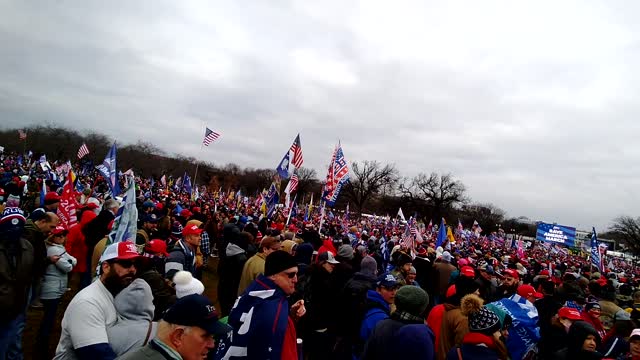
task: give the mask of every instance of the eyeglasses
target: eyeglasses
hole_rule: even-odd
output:
[[[296,272],[287,272],[283,273],[289,278],[292,279],[297,276],[297,272],[298,274],[297,270]]]
[[[135,265],[135,262],[132,260],[118,260],[114,262],[125,268],[129,268]]]

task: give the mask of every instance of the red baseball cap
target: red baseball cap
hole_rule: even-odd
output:
[[[568,307],[561,307],[558,312],[558,316],[562,318],[566,318],[572,320],[582,320],[582,318],[579,311],[575,309]]]
[[[464,276],[474,279],[472,278],[475,278],[475,271],[472,267],[468,266],[462,266],[462,268],[460,269],[460,273],[463,277]]]
[[[44,202],[50,204],[58,202],[60,202],[60,196],[55,192],[47,192],[44,198]]]
[[[180,212],[180,216],[182,216],[184,218],[190,217],[194,214],[188,209],[184,209]]]
[[[51,235],[57,235],[64,234],[68,233],[68,230],[62,225],[57,225],[55,229],[51,231]]]
[[[140,256],[137,251],[136,247],[134,243],[129,241],[124,241],[109,245],[105,250],[100,258],[99,262],[101,263],[105,261],[114,259],[119,260],[137,259]]]
[[[524,285],[520,285],[517,289],[517,294],[525,298],[534,297],[538,299],[543,297],[542,293],[536,291],[533,286],[526,284]]]
[[[166,257],[170,256],[169,255],[167,251],[167,247],[166,242],[160,239],[153,239],[146,244],[144,248],[144,251],[151,254],[160,254],[165,256]]]
[[[182,232],[182,235],[185,236],[190,235],[194,235],[192,234],[198,235],[202,233],[203,229],[200,229],[198,225],[194,224],[189,225],[185,226]]]
[[[519,279],[519,274],[516,270],[512,269],[507,269],[503,271],[503,276],[509,276],[514,278]]]
[[[542,270],[539,274],[539,275],[544,276],[549,276],[550,274],[548,269],[546,269]]]
[[[449,298],[455,295],[456,293],[456,288],[455,284],[450,286],[449,287],[446,292],[446,298]]]

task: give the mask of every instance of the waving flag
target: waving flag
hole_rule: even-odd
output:
[[[74,183],[76,179],[74,172],[70,169],[66,180],[64,184],[61,198],[57,213],[61,221],[67,229],[77,224],[77,213],[76,213],[78,205],[75,194]]]
[[[406,221],[405,217],[401,208],[402,207],[400,207],[397,214],[397,216],[398,218],[399,216],[402,221]]]
[[[136,207],[136,199],[135,182],[133,176],[129,176],[127,182],[128,186],[121,204],[118,210],[108,241],[109,244],[125,241],[131,241],[135,242],[137,227],[138,211]]]
[[[288,179],[289,177],[289,164],[290,162],[289,151],[287,151],[283,158],[277,167],[276,170],[280,178],[284,179]]]
[[[272,183],[267,194],[265,198],[266,208],[267,212],[266,215],[269,219],[272,216],[275,211],[276,207],[279,202],[279,198],[277,190],[274,183]]]
[[[463,225],[462,225],[460,220],[458,220],[457,232],[458,231],[460,233],[464,230]]]
[[[293,164],[296,169],[301,167],[301,166],[303,162],[303,157],[300,139],[300,135],[298,134],[290,148],[290,151],[293,155],[291,163]]]
[[[442,218],[440,226],[438,230],[437,240],[436,241],[436,247],[441,247],[444,242],[447,238],[447,234],[446,223],[444,219],[445,218]]]
[[[96,168],[103,176],[107,181],[110,187],[113,196],[116,196],[120,194],[121,190],[120,188],[116,163],[116,143],[114,143],[110,149],[104,160],[102,164],[97,166]]]
[[[603,262],[600,255],[600,251],[597,240],[597,236],[596,232],[595,227],[592,228],[591,243],[591,264],[596,267],[598,271],[603,272]]]
[[[323,199],[327,205],[331,207],[334,206],[342,187],[349,179],[349,172],[348,168],[340,143],[339,143],[334,152],[331,163],[329,167],[328,174],[323,195]]]
[[[182,184],[182,189],[189,194],[193,193],[192,192],[192,186],[191,181],[189,176],[185,171]]]
[[[286,188],[285,187],[285,192],[294,193],[297,191],[298,184],[299,180],[297,174],[294,173],[291,177],[291,178]]]
[[[162,174],[164,175],[160,178],[160,181],[162,185],[162,187],[166,189],[167,184],[166,181],[166,175]]]
[[[209,145],[220,137],[220,134],[216,132],[213,131],[207,127],[206,126],[205,135],[203,140],[203,144],[204,146],[208,146]]]
[[[89,150],[86,144],[84,142],[80,147],[77,154],[77,158],[80,159],[89,154]]]

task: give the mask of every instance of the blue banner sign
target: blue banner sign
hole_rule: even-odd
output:
[[[539,222],[537,228],[536,240],[541,241],[551,242],[569,247],[575,247],[576,228],[561,225],[544,223]]]

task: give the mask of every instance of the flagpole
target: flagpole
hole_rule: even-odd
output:
[[[289,224],[290,219],[292,211],[294,205],[291,205],[289,211],[289,212],[285,226],[288,226]],[[293,204],[295,204],[297,196],[297,193],[294,197]]]
[[[197,186],[197,176],[199,164],[199,161],[196,161],[196,166],[193,183],[192,190],[190,196],[191,199],[193,196],[193,186]],[[200,156],[201,156],[204,143],[204,139],[201,143],[200,150]],[[202,123],[203,127],[206,127],[204,120]]]

